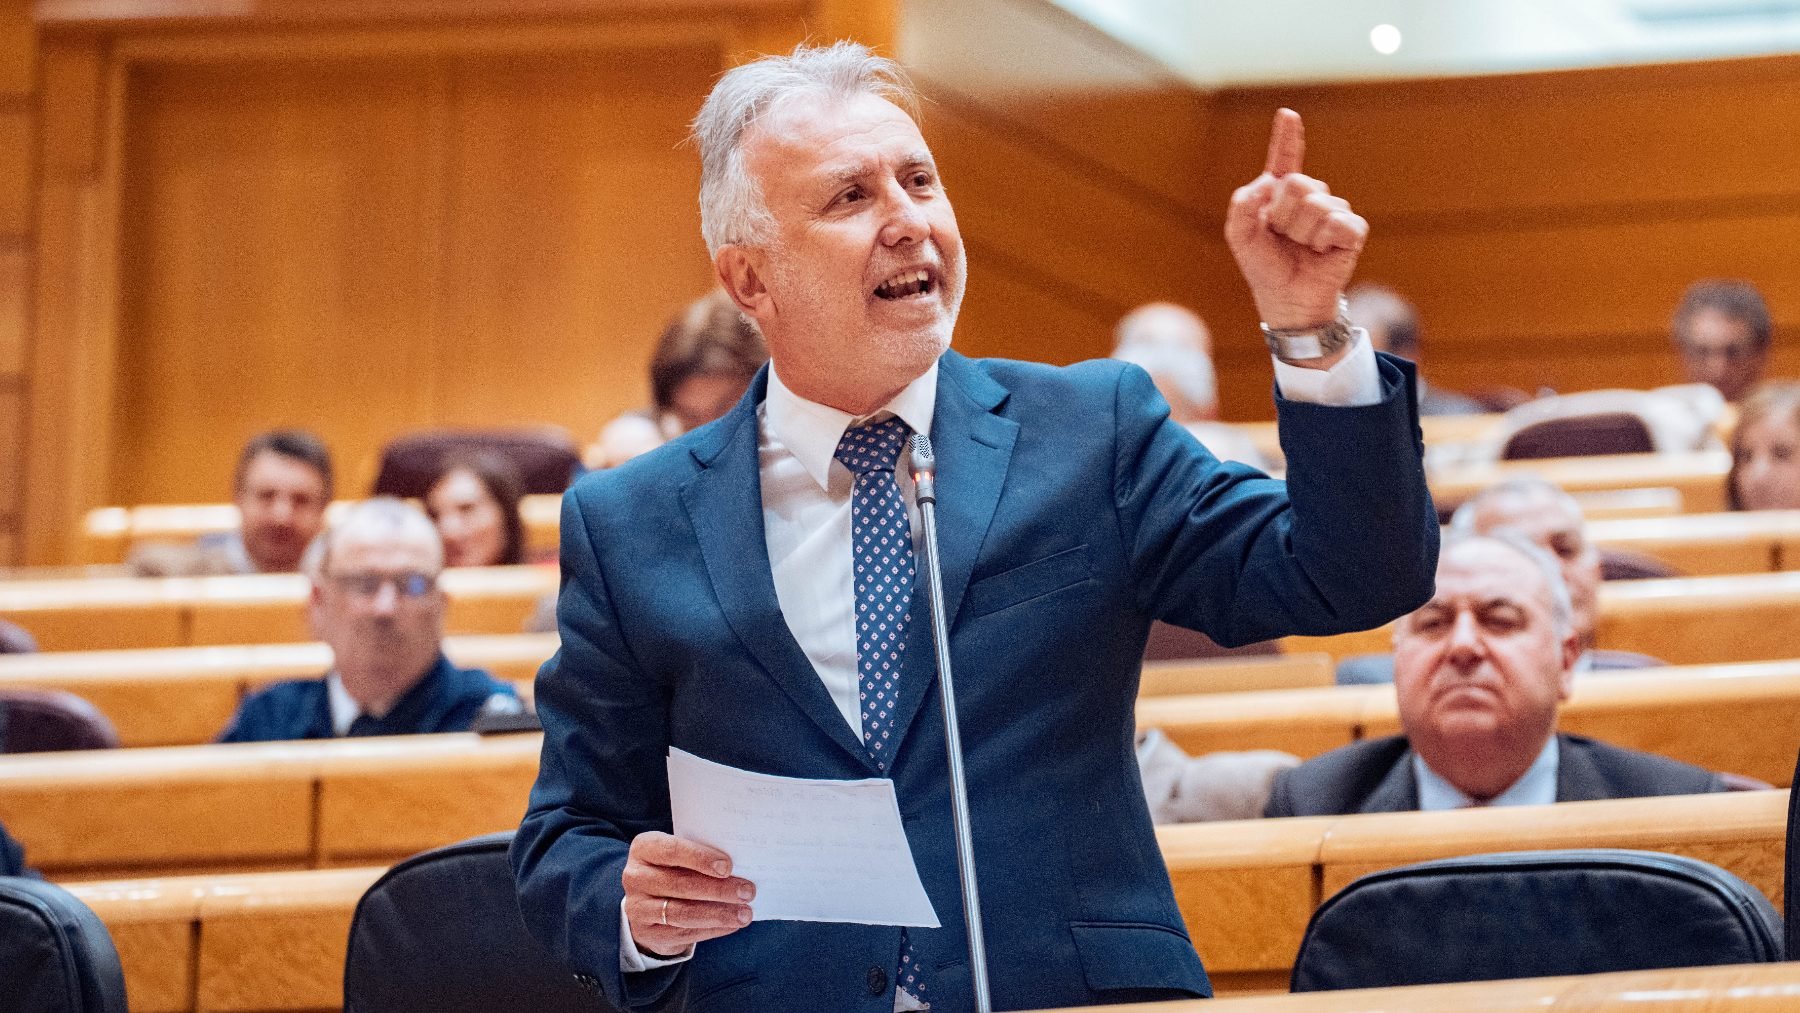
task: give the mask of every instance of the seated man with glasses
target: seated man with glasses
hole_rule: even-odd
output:
[[[246,697],[220,741],[236,742],[465,731],[480,714],[516,714],[523,708],[514,690],[483,671],[456,669],[441,653],[446,598],[436,581],[443,565],[443,548],[435,527],[419,509],[385,496],[359,503],[309,545],[301,566],[312,582],[309,615],[316,635],[332,647],[335,667],[321,678],[280,682]]]

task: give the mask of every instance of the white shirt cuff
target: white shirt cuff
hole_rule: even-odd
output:
[[[625,913],[624,899],[621,903],[620,966],[622,972],[628,973],[645,971],[674,965],[691,959],[694,954],[694,945],[688,946],[682,953],[666,958],[659,958],[651,956],[638,949],[632,937],[628,918]]]
[[[1382,400],[1382,391],[1375,354],[1365,332],[1359,328],[1354,331],[1354,341],[1347,355],[1327,371],[1291,365],[1272,356],[1278,390],[1288,400],[1335,407],[1356,407],[1377,404]]]

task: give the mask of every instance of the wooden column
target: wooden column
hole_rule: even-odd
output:
[[[19,563],[24,479],[24,437],[28,398],[27,364],[32,344],[33,211],[36,199],[37,68],[35,31],[27,4],[17,1],[0,7],[0,567]]]

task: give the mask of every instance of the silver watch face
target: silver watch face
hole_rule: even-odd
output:
[[[1280,358],[1301,360],[1319,358],[1326,354],[1319,335],[1315,334],[1282,337],[1277,339],[1281,347],[1278,353]]]

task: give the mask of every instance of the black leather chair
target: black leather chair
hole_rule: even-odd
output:
[[[613,1008],[585,987],[527,934],[517,906],[514,882],[505,854],[513,835],[510,831],[483,836],[416,855],[394,866],[365,893],[353,914],[344,977],[344,1013],[609,1013]]]
[[[127,1009],[125,983],[118,955],[106,928],[89,908],[62,888],[33,878],[0,877],[0,1013],[124,1013]]]
[[[1320,906],[1310,922],[1293,969],[1291,987],[1295,992],[1567,975],[1629,970],[1780,961],[1784,952],[1781,919],[1765,896],[1738,877],[1698,859],[1652,852],[1605,849],[1578,849],[1469,856],[1411,865],[1363,876]]]
[[[395,439],[385,447],[371,495],[388,495],[406,498],[422,498],[449,457],[476,453],[489,454],[507,460],[517,470],[523,494],[561,494],[580,470],[580,451],[567,431],[555,426],[515,430],[451,430],[423,431]]]
[[[1794,779],[1789,782],[1796,787],[1790,793],[1785,854],[1784,901],[1786,952],[1800,958],[1800,881],[1800,830],[1800,756],[1797,757]]]
[[[65,691],[22,689],[0,690],[0,753],[18,753],[117,748],[120,743],[111,721],[88,701]]]

